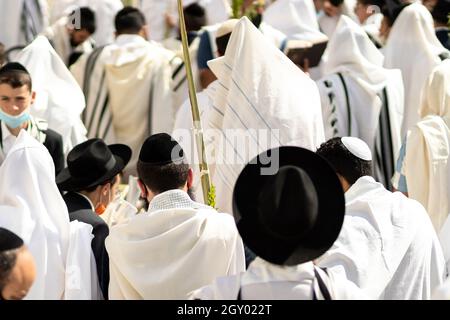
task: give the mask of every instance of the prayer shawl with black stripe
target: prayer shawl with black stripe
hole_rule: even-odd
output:
[[[0,0],[0,31],[0,41],[4,44],[7,49],[17,46],[25,46],[34,40],[34,39],[48,24],[47,6],[47,1],[43,0]]]
[[[102,138],[108,143],[121,143],[130,146],[133,151],[133,156],[124,174],[135,174],[135,168],[141,146],[147,137],[153,133],[168,132],[172,131],[175,112],[172,87],[172,75],[177,65],[178,58],[171,52],[152,42],[145,41],[142,37],[135,35],[122,35],[117,38],[115,43],[106,47],[97,49],[90,55],[82,57],[71,69],[75,77],[82,87],[85,94],[87,106],[83,116],[83,120],[87,128],[89,138]]]
[[[236,26],[229,42],[225,56],[209,62],[209,66],[217,77],[219,85],[215,94],[213,106],[207,120],[208,126],[217,129],[216,155],[213,182],[216,186],[217,204],[221,211],[231,212],[232,192],[239,174],[246,164],[260,153],[281,145],[293,145],[315,150],[324,140],[324,134],[320,104],[320,97],[315,83],[298,68],[244,16]],[[277,170],[277,159],[275,154],[271,159],[273,165],[272,169]]]
[[[327,50],[328,59],[324,65],[325,76],[317,82],[321,96],[326,140],[334,137],[351,136],[359,138],[365,141],[372,151],[374,160],[374,177],[390,189],[392,185],[390,181],[394,173],[394,164],[397,158],[401,144],[400,131],[403,109],[403,85],[400,70],[387,70],[382,67],[383,57],[362,28],[346,16],[342,16],[334,34],[329,43]]]

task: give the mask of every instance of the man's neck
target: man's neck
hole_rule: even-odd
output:
[[[13,129],[9,127],[6,125],[7,128],[9,132],[13,135],[17,137],[20,133],[21,130],[24,129],[26,130],[28,127],[28,121],[27,121],[17,128]]]

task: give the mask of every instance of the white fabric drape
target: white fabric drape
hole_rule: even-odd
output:
[[[315,150],[324,140],[324,136],[319,94],[315,83],[311,80],[265,37],[254,26],[245,16],[236,26],[229,42],[225,56],[209,62],[209,66],[217,77],[220,85],[216,91],[213,106],[214,111],[209,116],[210,128],[218,129],[220,135],[216,143],[216,167],[213,181],[217,191],[218,208],[226,212],[231,212],[231,201],[234,184],[246,163],[262,152],[280,145],[293,145]]]
[[[433,71],[425,85],[423,93],[423,101],[420,110],[421,121],[411,128],[407,140],[404,168],[404,173],[406,178],[409,196],[418,201],[426,208],[438,233],[449,213],[450,189],[450,167],[448,163],[450,152],[450,60],[446,60]]]
[[[13,231],[21,237],[30,250],[35,260],[37,268],[37,274],[36,279],[26,299],[40,300],[79,299],[98,299],[97,287],[92,285],[96,282],[95,261],[92,265],[93,256],[90,243],[92,239],[92,226],[79,223],[70,224],[67,207],[62,198],[54,181],[54,166],[51,158],[45,147],[29,135],[26,131],[22,130],[0,169],[0,226]]]
[[[424,209],[418,202],[409,199],[399,192],[393,193],[388,191],[371,177],[361,177],[346,193],[346,214],[341,232],[333,247],[318,260],[318,265],[345,276],[363,290],[368,296],[380,299],[391,300],[417,300],[430,299],[433,290],[442,284],[445,276],[445,262],[439,241],[429,218]]]
[[[85,107],[84,95],[76,81],[61,59],[45,37],[39,36],[18,55],[18,61],[24,65],[30,73],[33,81],[33,89],[36,93],[36,100],[34,104],[30,109],[31,114],[37,118],[43,119],[47,121],[50,129],[51,129],[62,135],[64,152],[66,156],[75,146],[86,140],[86,129],[81,120],[80,116]]]
[[[230,216],[207,208],[195,209],[181,208],[155,211],[136,216],[126,224],[118,225],[112,228],[109,236],[106,240],[106,246],[110,259],[110,267],[111,277],[109,291],[110,299],[173,299],[186,299],[188,293],[212,282],[216,277],[235,274],[244,271],[245,266],[243,246],[235,225],[234,219]]]
[[[391,29],[384,51],[385,58],[384,67],[391,69],[396,68],[402,71],[405,94],[405,100],[404,117],[402,127],[402,137],[405,137],[407,132],[419,119],[418,113],[421,101],[421,94],[427,78],[430,74],[434,67],[441,63],[439,55],[447,51],[440,43],[435,34],[433,26],[433,19],[430,13],[424,6],[419,3],[413,3],[402,10],[400,14]]]
[[[328,59],[323,65],[324,77],[318,81],[318,84],[322,99],[326,139],[336,136],[344,136],[351,135],[359,138],[366,142],[375,155],[375,143],[382,103],[382,92],[386,87],[389,109],[390,127],[395,161],[401,146],[401,140],[400,131],[403,114],[404,99],[402,78],[400,70],[390,70],[383,68],[384,57],[375,46],[362,28],[347,16],[341,16],[338,26],[328,45],[326,52]],[[344,90],[336,74],[341,73],[347,83],[351,113],[351,125],[348,119],[348,108]],[[330,104],[329,93],[333,93],[336,105]],[[332,127],[331,122],[337,116],[337,123]],[[336,114],[330,111],[336,106]],[[350,125],[351,133],[347,132]],[[332,83],[331,87],[327,83]]]

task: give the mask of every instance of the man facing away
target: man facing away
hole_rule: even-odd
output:
[[[106,240],[106,246],[109,255],[111,275],[109,293],[111,299],[186,299],[189,292],[211,283],[217,277],[241,273],[245,268],[243,245],[231,215],[218,212],[212,208],[193,201],[189,195],[193,180],[193,171],[185,162],[184,153],[179,144],[166,134],[157,134],[148,138],[142,147],[139,157],[138,170],[142,195],[149,203],[148,212],[137,216],[125,224],[115,226]]]
[[[46,147],[52,157],[57,175],[64,167],[63,143],[61,135],[48,128],[47,122],[43,120],[34,118],[30,115],[29,111],[35,100],[36,94],[33,90],[31,77],[25,67],[18,63],[8,63],[0,69],[0,163],[2,163],[13,144],[21,129],[25,129],[32,136]]]
[[[387,300],[405,300],[410,299],[419,300],[430,299],[433,290],[442,283],[445,275],[445,262],[440,244],[429,217],[422,205],[398,192],[392,193],[388,191],[371,177],[372,167],[372,155],[367,145],[361,139],[345,137],[329,140],[318,149],[317,153],[329,161],[337,173],[345,192],[346,204],[346,214],[341,233],[331,249],[318,259],[318,265],[345,276],[359,287],[369,296]]]
[[[63,196],[69,211],[69,216],[71,221],[77,220],[92,225],[94,237],[91,243],[96,262],[98,279],[104,298],[108,299],[109,271],[109,261],[105,246],[105,239],[109,233],[108,225],[99,215],[103,214],[107,207],[114,199],[118,191],[118,186],[120,182],[120,174],[131,158],[131,149],[124,145],[113,145],[107,146],[101,139],[92,139],[75,147],[68,155],[68,167],[58,175],[56,181],[60,189],[68,192]]]
[[[109,143],[120,143],[130,146],[133,151],[133,156],[124,173],[127,178],[129,174],[136,174],[136,166],[139,149],[149,134],[161,132],[168,132],[172,130],[175,113],[175,109],[173,104],[172,77],[176,61],[182,62],[175,54],[163,48],[158,44],[147,41],[148,37],[145,18],[142,12],[135,8],[126,7],[117,14],[115,19],[116,41],[112,44],[96,50],[90,54],[81,57],[71,70],[84,92],[86,99],[86,108],[82,118],[88,132],[88,138],[100,138]]]
[[[206,300],[212,299],[227,300],[315,300],[360,299],[366,298],[357,287],[346,279],[314,266],[312,261],[328,250],[339,235],[345,215],[345,202],[344,195],[337,176],[328,162],[313,152],[299,147],[280,147],[261,154],[247,165],[239,177],[233,193],[233,212],[237,221],[237,227],[246,245],[258,256],[250,265],[247,271],[238,275],[219,278],[213,284],[200,289],[190,294],[190,298]],[[280,163],[276,172],[263,172],[269,168],[267,162]]]

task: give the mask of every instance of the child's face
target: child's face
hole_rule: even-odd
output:
[[[30,91],[27,85],[18,88],[14,88],[7,84],[0,84],[0,107],[2,111],[12,116],[17,116],[21,114],[28,109],[33,102],[35,98],[35,93]]]

